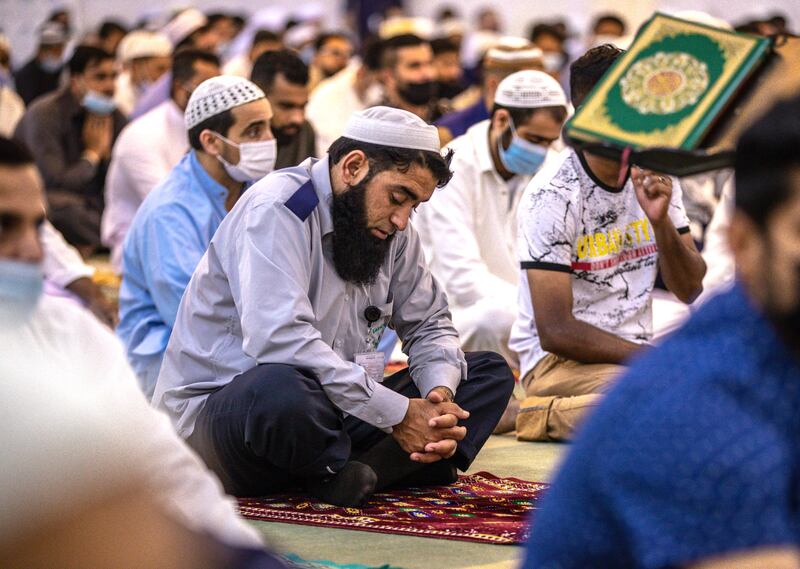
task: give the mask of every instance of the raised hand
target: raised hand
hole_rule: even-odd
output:
[[[653,225],[657,225],[663,221],[667,215],[672,195],[672,181],[669,176],[658,174],[652,171],[634,167],[631,173],[631,178],[636,194],[638,202]]]

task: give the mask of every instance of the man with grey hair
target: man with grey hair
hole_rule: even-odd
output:
[[[463,353],[450,318],[445,294],[427,269],[418,236],[408,222],[412,210],[429,199],[435,187],[445,185],[451,177],[450,156],[440,155],[437,129],[406,110],[376,107],[352,115],[342,136],[331,145],[328,157],[276,172],[254,185],[220,226],[184,294],[155,391],[154,404],[168,412],[178,430],[217,473],[228,491],[239,496],[271,494],[299,482],[318,499],[338,505],[358,506],[377,491],[395,484],[443,484],[455,481],[457,468],[466,471],[498,421],[513,387],[513,376],[501,356],[489,352]],[[410,368],[384,379],[383,354],[375,350],[387,325],[395,328],[409,357]]]

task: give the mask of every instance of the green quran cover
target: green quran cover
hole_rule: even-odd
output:
[[[693,150],[742,84],[766,57],[772,44],[769,39],[723,30],[657,13],[641,29],[630,49],[619,58],[593,90],[567,125],[567,136],[582,142],[605,141],[630,148],[665,147]]]

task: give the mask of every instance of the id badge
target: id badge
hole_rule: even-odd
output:
[[[379,351],[373,351],[369,352],[363,352],[354,354],[354,360],[356,364],[362,367],[370,378],[379,383],[383,381],[385,368],[384,353]]]

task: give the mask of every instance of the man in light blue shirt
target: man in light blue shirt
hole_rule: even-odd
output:
[[[120,322],[117,332],[125,345],[128,358],[138,377],[146,396],[151,396],[183,292],[218,226],[240,196],[245,185],[272,171],[276,155],[275,141],[270,128],[271,108],[262,91],[247,79],[229,76],[221,76],[206,80],[197,87],[186,106],[185,119],[191,150],[147,197],[135,217],[123,247],[123,278],[120,293]]]
[[[185,291],[152,401],[168,413],[177,429],[219,475],[228,493],[258,496],[298,484],[321,500],[340,505],[358,505],[376,491],[394,484],[454,482],[457,468],[466,471],[499,420],[513,386],[513,376],[501,356],[490,352],[462,353],[444,292],[428,271],[418,235],[408,222],[411,211],[450,179],[449,158],[441,155],[437,130],[406,110],[375,107],[352,115],[342,137],[333,143],[327,157],[273,173],[253,186],[221,224]],[[387,325],[394,327],[409,358],[409,369],[384,379],[382,354],[375,350]]]

